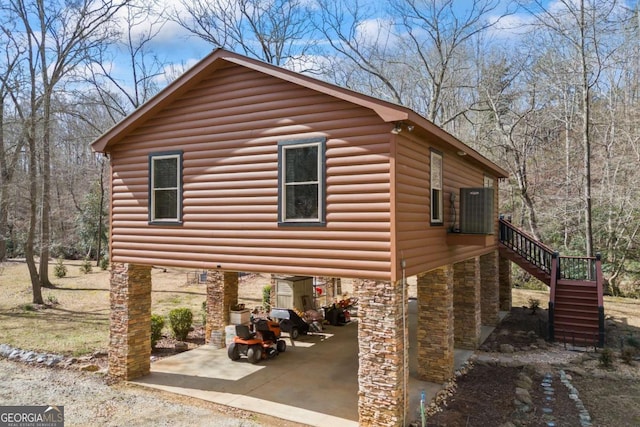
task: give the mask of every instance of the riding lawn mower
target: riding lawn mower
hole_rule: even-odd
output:
[[[279,353],[285,352],[286,348],[286,342],[280,339],[281,333],[280,324],[275,321],[264,319],[258,319],[253,324],[255,332],[251,332],[248,326],[240,324],[235,326],[236,335],[228,348],[228,357],[232,360],[238,360],[245,355],[250,363],[256,363],[260,360],[274,357]]]

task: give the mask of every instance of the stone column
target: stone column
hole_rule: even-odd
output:
[[[418,377],[422,380],[433,382],[442,383],[451,378],[454,372],[454,320],[453,297],[453,268],[450,264],[418,275],[417,282],[418,325],[417,338],[417,353]]]
[[[512,307],[512,292],[511,269],[511,261],[503,257],[499,257],[499,309],[503,311],[510,311]]]
[[[498,324],[499,319],[498,315],[499,311],[499,287],[498,264],[498,250],[480,256],[481,290],[482,295],[481,304],[482,325],[494,326]]]
[[[479,257],[471,258],[459,263],[454,264],[453,269],[454,291],[453,301],[454,309],[454,339],[455,347],[474,350],[478,347],[481,334],[480,273]]]
[[[407,409],[407,401],[405,397],[405,388],[408,384],[408,349],[404,344],[408,342],[407,313],[403,312],[402,303],[408,296],[403,295],[401,283],[358,279],[353,281],[354,293],[359,299],[358,342],[359,346],[359,369],[358,373],[359,389],[359,400],[358,404],[359,422],[360,426],[397,426],[402,425]]]
[[[110,317],[109,372],[110,376],[126,380],[130,380],[146,375],[150,372],[151,340],[151,266],[122,263],[112,263],[110,282],[110,304],[111,308]]]
[[[223,348],[225,345],[225,327],[230,323],[229,314],[231,305],[236,304],[238,300],[238,272],[226,272],[215,270],[209,270],[207,273],[207,295],[206,299],[207,305],[207,318],[205,330],[205,342],[217,348]]]

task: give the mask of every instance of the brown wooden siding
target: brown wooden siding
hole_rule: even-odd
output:
[[[391,125],[384,122],[369,110],[238,66],[232,66],[217,71],[140,126],[111,149],[112,169],[112,233],[111,257],[112,261],[184,267],[199,269],[220,267],[224,270],[389,279],[391,274],[390,177],[389,142]],[[277,141],[327,137],[326,150],[326,227],[279,227],[277,215]],[[148,155],[152,152],[183,150],[183,226],[148,225]]]
[[[456,196],[455,208],[459,225],[459,189],[467,187],[482,187],[485,171],[469,162],[462,156],[435,141],[421,140],[419,136],[407,135],[396,139],[397,143],[395,162],[395,186],[397,193],[395,197],[397,228],[396,234],[397,244],[396,254],[398,266],[403,257],[406,263],[406,274],[410,276],[444,265],[453,263],[494,250],[494,246],[489,248],[477,246],[448,246],[446,240],[447,233],[452,224],[451,218],[450,197],[452,191]],[[431,147],[443,153],[443,199],[444,225],[430,225],[430,151]],[[395,272],[395,277],[399,276],[402,272]],[[495,208],[497,209],[497,194]]]

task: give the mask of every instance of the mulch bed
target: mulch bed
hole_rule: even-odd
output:
[[[574,401],[569,398],[567,388],[562,384],[556,371],[543,364],[538,368],[527,366],[518,368],[496,365],[479,364],[473,366],[468,372],[457,379],[457,387],[453,395],[441,407],[441,411],[427,418],[427,426],[475,426],[480,427],[505,425],[547,427],[550,420],[554,421],[556,426],[580,426],[577,409]],[[517,351],[535,350],[540,345],[541,335],[545,331],[540,329],[546,326],[546,310],[539,310],[534,314],[527,308],[517,307],[512,309],[511,313],[494,331],[480,349],[487,351],[497,351],[502,344],[509,344]],[[516,382],[521,371],[530,377],[533,383],[530,393],[533,402],[529,412],[518,411],[515,401]],[[553,375],[552,384],[555,392],[549,401],[541,385],[548,370]],[[544,410],[552,410],[552,418]]]

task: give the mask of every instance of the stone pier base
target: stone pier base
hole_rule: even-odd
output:
[[[454,264],[453,268],[454,292],[454,325],[455,337],[454,341],[456,348],[468,349],[475,350],[479,344],[481,333],[481,315],[480,270],[479,257],[474,257],[458,263]]]
[[[230,307],[238,302],[238,272],[226,272],[215,270],[208,270],[207,275],[206,287],[207,291],[206,302],[207,309],[205,333],[205,342],[217,348],[223,348],[225,345],[225,328],[230,322]]]
[[[359,300],[358,338],[359,346],[359,399],[358,403],[359,421],[360,426],[401,426],[407,410],[407,402],[405,394],[405,387],[408,383],[408,350],[405,344],[407,340],[407,313],[401,308],[408,295],[402,293],[402,283],[370,280],[353,280],[354,291]]]
[[[113,263],[111,267],[110,290],[110,339],[108,360],[109,364],[109,375],[118,379],[130,380],[146,375],[150,372],[151,341],[150,337],[151,323],[151,266],[147,266],[122,263]]]
[[[480,256],[481,293],[481,316],[483,325],[494,326],[498,324],[499,320],[499,286],[498,263],[498,250]]]
[[[442,383],[451,378],[454,372],[454,320],[453,297],[453,268],[450,264],[425,273],[418,274],[417,281],[418,324],[417,339],[417,353],[418,375],[419,379],[432,382]]]
[[[503,311],[510,311],[512,307],[512,292],[511,269],[511,261],[503,257],[499,257],[499,308]]]

